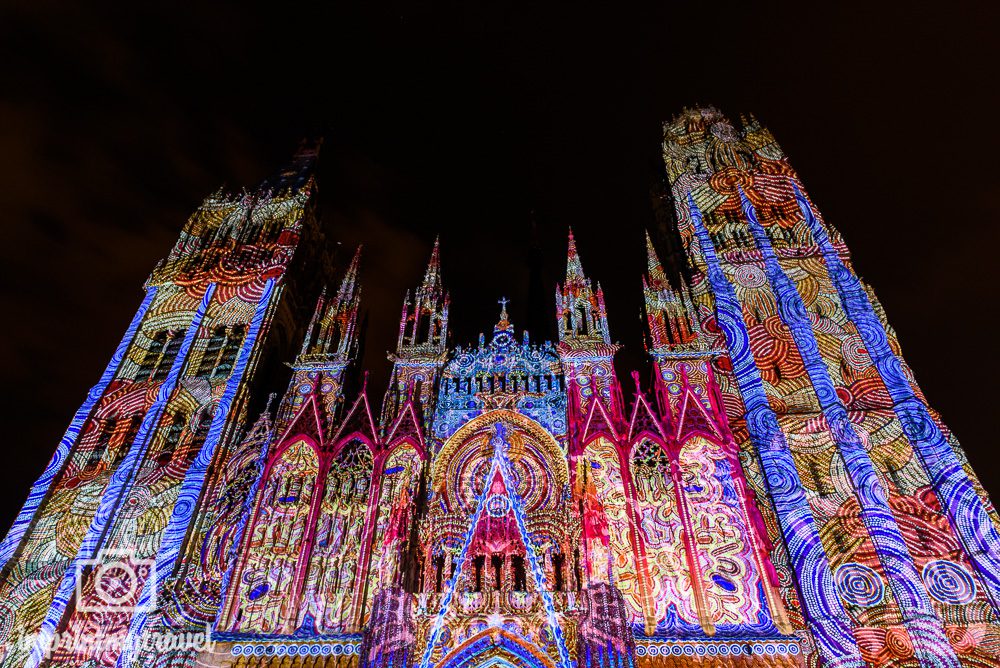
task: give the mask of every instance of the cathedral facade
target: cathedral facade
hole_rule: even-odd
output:
[[[771,133],[750,116],[734,125],[714,108],[697,108],[663,125],[664,187],[657,201],[673,242],[647,237],[647,265],[635,281],[643,291],[651,382],[619,377],[603,291],[585,270],[570,231],[565,276],[553,296],[557,341],[535,342],[511,322],[503,299],[491,333],[472,343],[449,338],[450,303],[436,242],[422,280],[403,300],[389,389],[375,398],[357,364],[362,303],[361,250],[341,269],[333,267],[316,213],[315,150],[303,149],[289,168],[252,191],[206,198],[146,283],[144,298],[104,373],[80,407],[0,548],[0,664],[5,668],[68,666],[92,668],[368,668],[553,668],[673,666],[975,667],[1000,665],[1000,519],[954,437],[924,399],[874,292],[856,275],[842,237],[822,219]],[[287,385],[268,385],[284,368]]]

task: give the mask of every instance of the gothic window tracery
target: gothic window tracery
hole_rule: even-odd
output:
[[[673,477],[670,458],[662,445],[650,439],[645,439],[634,447],[632,461],[632,477],[636,490],[638,529],[644,542],[649,572],[654,619],[660,632],[696,629],[699,622],[696,597],[691,572],[690,545],[686,538]]]
[[[313,618],[318,632],[344,632],[349,624],[357,581],[360,576],[360,561],[362,541],[369,503],[369,488],[373,472],[373,459],[369,448],[362,440],[354,440],[345,444],[330,464],[323,486],[313,531],[313,543],[299,616],[299,625],[303,622],[307,613]]]
[[[693,436],[682,445],[678,456],[685,499],[691,510],[694,544],[698,546],[698,564],[701,569],[707,607],[712,622],[717,625],[754,625],[767,616],[766,604],[761,598],[763,574],[759,572],[750,534],[752,530],[742,509],[738,492],[733,483],[733,470],[723,447],[704,436]]]
[[[161,357],[167,340],[168,331],[158,331],[152,338],[149,346],[146,350],[136,376],[136,381],[141,382],[149,379],[156,369]]]
[[[113,435],[117,427],[117,419],[114,415],[106,419],[101,427],[97,442],[90,454],[85,465],[85,469],[94,469],[100,464],[107,450]]]
[[[274,456],[263,483],[252,526],[248,528],[247,542],[241,566],[237,570],[227,629],[241,632],[274,633],[287,629],[295,619],[296,594],[301,576],[300,567],[314,500],[314,493],[319,467],[319,456],[312,444],[304,438],[298,438]]]

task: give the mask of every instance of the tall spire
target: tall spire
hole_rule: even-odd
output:
[[[587,282],[579,255],[577,251],[576,244],[572,229],[570,227],[568,237],[568,243],[567,266],[565,286],[567,288],[571,286],[577,287],[585,285]]]
[[[436,236],[430,259],[422,283],[412,294],[408,291],[404,300],[396,351],[388,356],[394,364],[393,374],[383,407],[382,416],[383,424],[388,424],[398,413],[406,400],[412,396],[417,399],[425,411],[425,416],[432,414],[433,400],[437,381],[447,353],[448,317],[450,297],[444,289],[440,271],[440,243]]]
[[[649,233],[646,229],[645,234],[647,253],[647,268],[650,287],[657,289],[663,288],[667,286],[667,279],[654,247]]]
[[[438,287],[441,283],[440,262],[439,235],[435,237],[435,239],[431,255],[422,285],[423,290],[431,291]]]
[[[682,347],[686,350],[692,345],[697,345],[700,328],[696,312],[686,297],[683,282],[681,291],[675,291],[666,277],[647,230],[646,234],[647,250],[647,273],[643,278],[646,316],[648,321],[652,350],[660,354]]]
[[[355,362],[358,352],[359,337],[358,328],[361,288],[359,277],[361,246],[358,247],[336,292],[331,295],[325,285],[318,300],[299,355],[292,366],[294,371],[291,388],[310,386],[314,392],[322,385],[327,385],[332,389],[322,392],[328,411],[337,412],[342,404],[348,367]],[[286,405],[279,414],[291,417],[304,397],[300,391],[290,391],[286,396]]]
[[[357,289],[357,280],[359,271],[360,259],[363,246],[359,244],[338,290],[338,302],[347,302],[354,296]]]
[[[591,282],[585,277],[572,232],[570,228],[569,236],[566,281],[562,286],[557,285],[556,295],[557,319],[560,340],[576,339],[602,341],[609,344],[611,339],[608,333],[603,295],[599,285],[595,293]]]

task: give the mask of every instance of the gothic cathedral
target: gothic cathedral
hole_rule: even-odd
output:
[[[422,281],[403,300],[388,392],[377,402],[359,366],[362,251],[337,271],[316,216],[315,149],[301,149],[291,167],[249,192],[213,194],[191,217],[173,248],[154,268],[135,316],[0,546],[0,667],[5,668],[337,668],[831,667],[1000,667],[1000,520],[954,437],[926,403],[873,290],[856,275],[842,237],[822,219],[772,135],[751,116],[734,125],[714,108],[696,108],[663,125],[664,184],[657,205],[672,234],[647,237],[648,263],[642,276],[651,382],[620,378],[615,369],[616,344],[600,285],[588,275],[570,232],[565,277],[554,295],[557,342],[534,342],[511,321],[503,299],[491,332],[474,343],[449,339],[450,302],[436,242]],[[270,387],[268,379],[291,376],[288,387]]]

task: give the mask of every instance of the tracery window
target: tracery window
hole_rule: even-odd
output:
[[[114,451],[111,462],[112,467],[116,466],[125,456],[137,437],[143,421],[143,413],[136,413],[131,416],[124,438]]]
[[[212,375],[213,378],[224,378],[229,376],[232,371],[237,356],[245,335],[245,327],[241,325],[237,325],[232,328],[227,337],[226,343],[219,361]]]
[[[214,330],[207,344],[196,372],[195,376],[199,378],[208,378],[217,365],[219,355],[226,341],[226,332],[225,328],[220,326]]]
[[[167,332],[166,341],[160,357],[152,374],[151,379],[155,381],[162,380],[166,378],[172,366],[179,351],[182,341],[181,332],[171,331]]]
[[[89,454],[85,468],[90,469],[96,468],[103,458],[117,425],[117,419],[114,415],[106,419],[101,428],[96,444]]]
[[[173,457],[188,419],[186,413],[180,412],[173,417],[170,425],[167,430],[162,447],[156,459],[157,463],[162,466],[169,462]]]
[[[167,331],[158,331],[152,338],[150,345],[146,350],[138,371],[136,375],[136,381],[144,381],[149,379],[155,370],[162,354],[167,338]]]
[[[306,611],[313,617],[318,632],[344,632],[351,621],[360,569],[361,548],[369,502],[369,490],[373,467],[372,455],[364,441],[356,440],[346,444],[331,464],[323,485],[322,496],[315,522],[313,543],[299,618],[303,621]]]
[[[238,566],[234,600],[225,619],[225,627],[234,631],[271,633],[289,629],[296,619],[289,612],[296,603],[296,574],[300,567],[319,466],[318,453],[307,440],[300,438],[279,453],[268,470],[252,524],[248,529],[248,541],[243,563]]]
[[[671,460],[663,445],[651,439],[646,439],[634,447],[632,458],[632,477],[636,490],[636,510],[639,531],[645,547],[650,576],[649,583],[653,617],[661,630],[696,629],[699,620],[690,570],[690,557],[685,541],[684,530],[673,477]]]
[[[228,330],[221,326],[215,329],[206,345],[197,369],[195,376],[199,378],[225,378],[231,373],[245,336],[245,327],[237,324]]]

